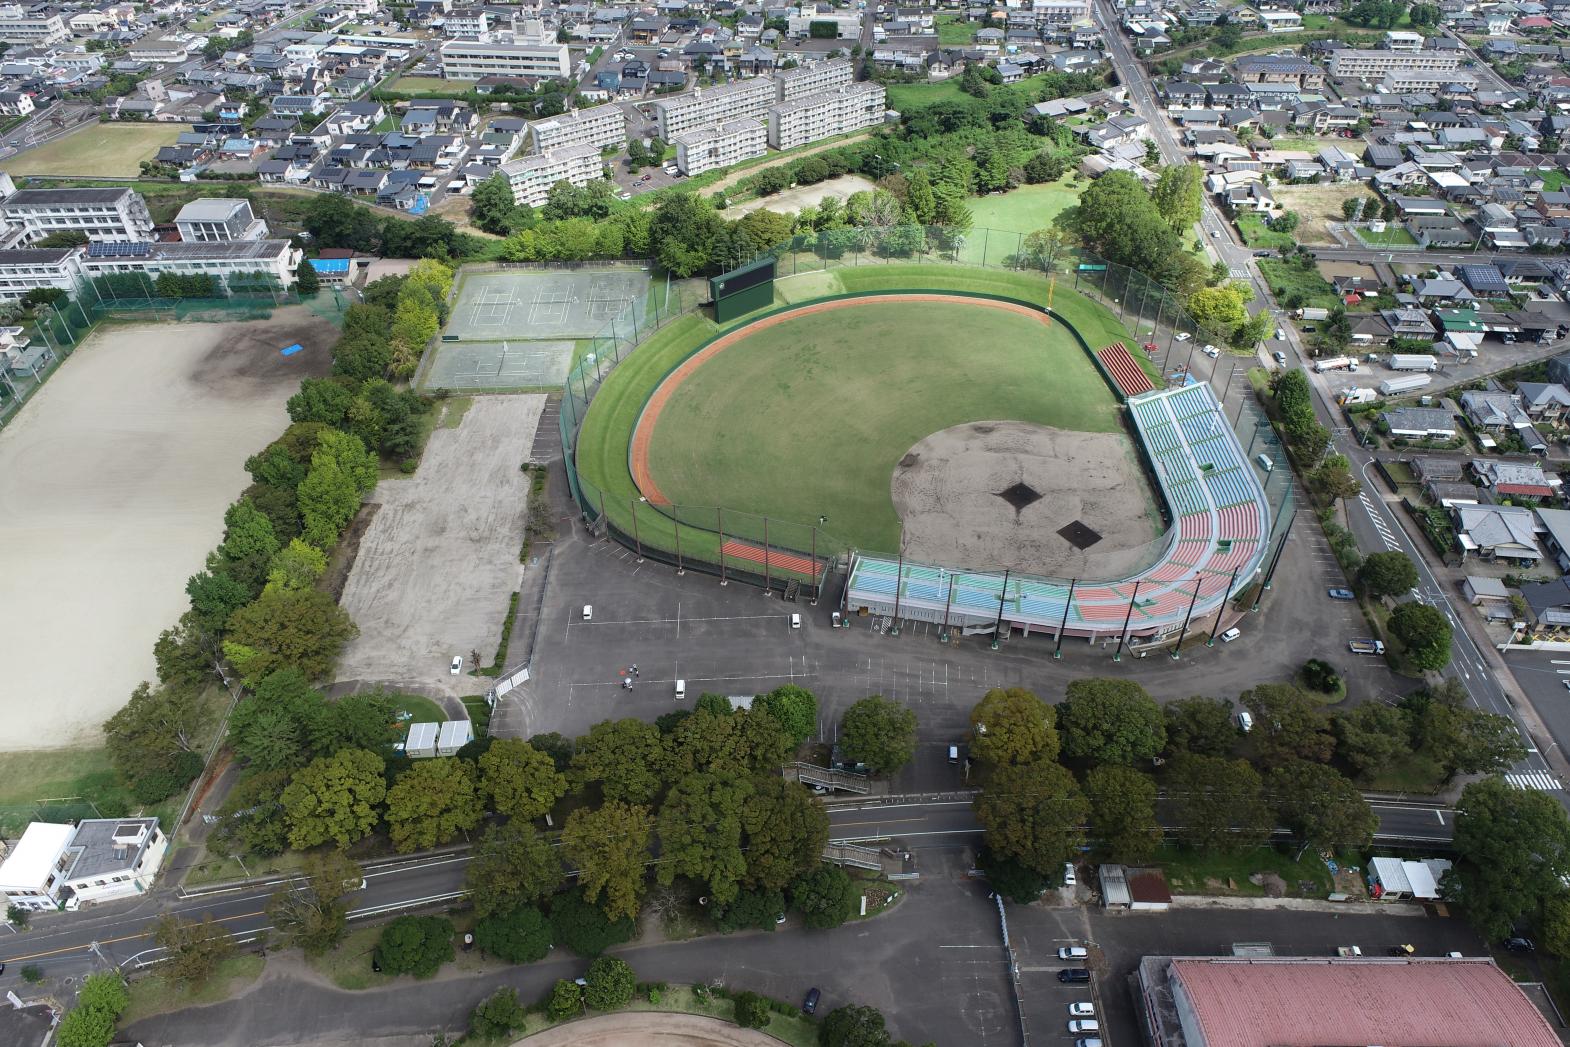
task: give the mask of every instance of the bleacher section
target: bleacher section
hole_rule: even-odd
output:
[[[1105,371],[1125,399],[1151,391],[1154,387],[1149,377],[1129,352],[1125,345],[1119,341],[1096,352],[1096,356]]]
[[[1070,636],[1118,636],[1127,620],[1129,637],[1152,637],[1176,632],[1191,610],[1196,619],[1216,609],[1229,592],[1241,589],[1263,563],[1270,526],[1270,508],[1258,479],[1207,382],[1135,395],[1127,400],[1132,420],[1174,517],[1170,546],[1158,561],[1135,576],[1111,582],[1076,583],[1065,615],[1070,582],[1015,574],[1002,574],[954,571],[939,567],[859,555],[854,561],[844,602],[847,612],[894,613],[897,581],[900,618],[949,623],[951,628],[983,627],[1001,617],[1006,624],[1032,632],[1056,633],[1061,625]]]

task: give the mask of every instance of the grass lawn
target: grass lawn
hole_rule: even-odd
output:
[[[294,873],[303,868],[305,855],[301,852],[287,851],[275,856],[264,858],[253,857],[241,860],[204,850],[202,860],[190,869],[180,881],[183,886],[190,887],[273,875]]]
[[[1313,307],[1329,308],[1341,302],[1334,289],[1312,265],[1305,269],[1292,261],[1280,259],[1260,259],[1258,265],[1274,295],[1279,301],[1283,296],[1296,292],[1304,298],[1303,304]]]
[[[1066,331],[1009,311],[961,303],[904,302],[854,305],[819,314],[794,317],[714,356],[676,388],[654,429],[649,451],[652,472],[665,496],[678,505],[725,506],[791,521],[807,521],[827,512],[836,533],[863,547],[893,549],[898,547],[899,521],[890,497],[890,478],[901,456],[923,437],[961,423],[997,418],[1016,419],[1071,430],[1106,432],[1117,429],[1114,402],[1102,379]],[[715,411],[736,389],[750,392],[745,412]],[[802,407],[811,404],[810,424]]]
[[[1426,755],[1418,754],[1409,754],[1386,765],[1377,776],[1368,782],[1366,787],[1371,791],[1384,792],[1429,794],[1437,793],[1444,784],[1443,772],[1439,765]]]
[[[1376,233],[1360,226],[1354,228],[1354,233],[1362,242],[1371,246],[1417,246],[1417,241],[1402,225],[1392,223],[1387,225],[1385,231]]]
[[[1198,853],[1180,847],[1165,847],[1158,853],[1155,863],[1163,867],[1173,893],[1264,897],[1265,887],[1249,882],[1249,875],[1273,871],[1285,881],[1287,896],[1323,898],[1331,891],[1332,877],[1324,862],[1312,851],[1307,851],[1301,861],[1294,861],[1293,856],[1269,847],[1263,847],[1237,854]],[[1306,893],[1299,891],[1299,881],[1312,881],[1315,889]]]
[[[1026,234],[1048,226],[1059,213],[1076,203],[1083,186],[1061,182],[1023,186],[1008,192],[988,195],[968,201],[973,219],[973,233],[967,240],[967,246],[975,246],[982,238],[982,230],[994,230]]]
[[[939,43],[946,46],[968,44],[974,40],[977,32],[980,27],[979,23],[967,21],[963,16],[951,14],[939,14],[936,19],[935,24]]]
[[[581,483],[591,504],[601,498],[614,525],[632,535],[632,503],[639,497],[628,467],[628,447],[633,427],[653,387],[662,376],[722,328],[700,314],[688,314],[655,333],[606,378],[588,412],[576,453]],[[860,291],[919,288],[999,294],[1043,305],[1053,293],[1053,309],[1072,323],[1093,348],[1131,337],[1107,309],[1061,285],[1052,293],[1047,280],[1037,273],[977,269],[943,264],[902,263],[849,266],[781,281],[776,286],[780,302],[797,300],[796,285],[802,284],[800,299]],[[644,508],[636,515],[641,543],[672,551],[675,531],[669,517]],[[717,561],[718,535],[689,526],[680,531],[683,554]],[[773,542],[807,548],[808,526],[786,535],[785,520],[770,520]],[[756,521],[725,518],[727,536],[759,540]],[[1111,396],[1097,376],[1097,396],[1107,413],[1102,432],[1114,426]],[[1077,360],[1088,377],[1096,374],[1077,348],[1063,360]],[[806,430],[800,410],[788,414],[791,432]],[[837,521],[823,533],[824,549],[839,539]],[[891,459],[877,483],[886,502]],[[925,428],[898,450],[900,454],[939,426]],[[837,443],[833,448],[834,460],[843,459],[845,447]],[[829,510],[808,507],[806,521]],[[1036,404],[1030,414],[1015,417],[1032,418],[1045,409]],[[922,403],[935,399],[929,387]],[[772,413],[781,410],[777,405],[763,405]],[[701,526],[713,527],[705,514]],[[967,373],[976,370],[966,357]],[[736,500],[727,497],[730,506],[740,508]],[[954,349],[940,350],[951,359]]]
[[[944,81],[908,84],[889,84],[886,88],[887,107],[902,112],[936,103],[966,97],[960,89],[960,77],[956,76]],[[1009,90],[1020,94],[1031,101],[1037,101],[1041,86],[1041,77],[1031,77],[1007,86]]]
[[[1331,22],[1331,17],[1321,14],[1304,14],[1302,17],[1303,28],[1306,30],[1320,30],[1329,29]]]
[[[435,701],[420,695],[408,694],[395,694],[392,699],[399,710],[413,714],[410,723],[425,722],[440,723],[446,721],[447,715]]]
[[[472,82],[449,80],[441,77],[401,76],[386,87],[388,91],[430,96],[463,95],[474,89]]]
[[[356,991],[384,985],[394,981],[396,976],[374,972],[371,968],[372,953],[380,937],[381,926],[362,925],[351,929],[336,949],[319,956],[306,956],[306,962],[317,972],[325,977],[341,990]]]
[[[153,159],[160,147],[174,144],[182,130],[182,126],[167,124],[114,123],[88,126],[65,137],[19,154],[7,161],[7,172],[13,175],[70,175],[124,177],[137,176],[140,162]]]
[[[155,972],[131,981],[129,987],[129,1004],[119,1021],[122,1026],[153,1016],[191,1007],[216,1003],[227,999],[260,977],[266,962],[265,958],[251,953],[244,953],[221,960],[211,977],[200,987],[195,989],[173,984]]]
[[[1247,246],[1259,249],[1275,249],[1281,247],[1292,247],[1297,242],[1292,234],[1275,232],[1266,227],[1264,218],[1260,214],[1244,213],[1237,216],[1236,223]]]

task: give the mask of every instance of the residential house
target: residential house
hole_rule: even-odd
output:
[[[1545,473],[1541,466],[1534,462],[1506,461],[1495,459],[1474,459],[1471,463],[1472,471],[1492,493],[1503,498],[1521,498],[1544,499],[1552,498],[1559,490],[1561,482],[1557,474]]]
[[[1570,578],[1561,577],[1547,582],[1525,582],[1519,586],[1520,594],[1528,607],[1534,631],[1541,634],[1561,635],[1570,629]]]
[[[1463,581],[1462,591],[1469,604],[1478,610],[1488,620],[1510,620],[1513,615],[1509,599],[1510,593],[1503,581],[1495,577],[1467,575]]]
[[[1500,505],[1459,505],[1451,510],[1463,555],[1474,556],[1492,562],[1503,560],[1525,566],[1535,565],[1542,557],[1536,542],[1533,510],[1524,507]]]
[[[1380,417],[1393,437],[1411,440],[1448,440],[1456,438],[1456,429],[1453,415],[1449,411],[1437,408],[1413,407],[1398,407],[1381,413]]]
[[[1543,534],[1543,544],[1559,566],[1561,571],[1570,572],[1570,511],[1565,510],[1539,507],[1536,511]]]
[[[1545,421],[1556,422],[1570,407],[1570,389],[1559,383],[1522,382],[1517,385],[1517,391],[1522,408],[1533,421]]]

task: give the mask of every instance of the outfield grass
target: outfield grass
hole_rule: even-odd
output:
[[[632,516],[638,493],[629,472],[628,453],[631,431],[649,395],[661,377],[704,342],[725,329],[700,314],[688,314],[655,333],[606,378],[590,408],[576,449],[576,459],[586,498],[591,505],[601,500],[614,525],[630,536],[634,531]],[[1044,305],[1051,294],[1053,308],[1075,326],[1092,348],[1131,338],[1127,331],[1107,309],[1059,285],[1055,290],[1040,274],[937,264],[870,264],[785,280],[776,285],[781,305],[797,283],[811,284],[810,297],[850,292],[918,288],[1002,295]],[[675,528],[670,518],[645,506],[637,511],[637,533],[641,543],[669,551],[674,548]],[[718,557],[718,535],[686,526],[680,533],[683,555],[715,561]],[[726,517],[727,536],[759,540],[755,521]],[[775,520],[771,540],[806,548],[807,526],[796,536],[782,535],[784,520]],[[820,534],[823,550],[830,548],[840,538],[837,517]],[[803,522],[810,522],[817,514],[832,515],[838,510],[816,509]],[[1110,394],[1102,384],[1096,398],[1110,403]],[[879,485],[887,492],[888,480],[886,472]],[[796,420],[792,429],[806,428],[804,421]],[[842,457],[842,448],[836,448],[833,461]]]
[[[139,174],[141,161],[152,160],[160,147],[174,144],[183,129],[181,125],[128,123],[90,125],[61,138],[17,155],[7,161],[6,171],[14,176],[27,175],[132,177]]]
[[[1023,186],[1008,192],[985,196],[968,201],[973,219],[974,232],[968,242],[973,242],[980,237],[980,230],[988,229],[1026,234],[1049,226],[1059,213],[1076,204],[1084,184],[1070,186],[1065,180],[1054,183]]]
[[[678,505],[725,506],[799,522],[829,514],[835,533],[865,548],[897,549],[901,525],[890,495],[890,480],[901,457],[926,436],[963,423],[993,419],[1021,420],[1068,430],[1107,432],[1117,429],[1115,401],[1095,368],[1061,325],[1048,327],[1035,317],[971,303],[913,302],[859,304],[801,317],[762,330],[711,358],[676,388],[652,433],[649,466],[664,496]],[[713,410],[745,389],[745,410]]]

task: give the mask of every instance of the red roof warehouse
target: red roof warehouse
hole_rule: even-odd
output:
[[[1321,1047],[1325,1045],[1379,1044],[1445,1047],[1562,1047],[1550,1024],[1511,979],[1487,959],[1194,958],[1146,957],[1140,967],[1144,1016],[1152,1031],[1151,1041],[1161,1047]]]

